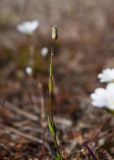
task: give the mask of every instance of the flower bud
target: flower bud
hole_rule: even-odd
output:
[[[52,38],[53,40],[57,40],[58,38],[58,30],[56,26],[53,26],[52,29]]]

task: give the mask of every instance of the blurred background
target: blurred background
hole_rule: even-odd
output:
[[[49,54],[51,46],[51,29],[53,25],[57,25],[59,30],[59,38],[56,44],[56,53],[54,62],[55,66],[55,72],[58,85],[59,85],[66,90],[70,91],[77,97],[84,95],[84,97],[89,95],[94,89],[97,84],[97,80],[96,76],[103,68],[110,67],[114,67],[113,61],[114,61],[113,55],[114,47],[113,43],[114,35],[114,19],[113,21],[114,7],[113,0],[101,0],[103,1],[95,0],[85,0],[87,1],[79,0],[73,1],[75,0],[68,1],[64,0],[60,1],[52,0],[42,0],[44,1],[36,0],[1,0],[0,3],[0,69],[1,85],[6,82],[3,79],[7,80],[8,75],[13,72],[18,74],[16,70],[18,70],[20,75],[25,69],[27,65],[28,67],[29,52],[27,48],[31,43],[25,35],[21,33],[17,30],[17,25],[25,21],[37,20],[39,22],[39,26],[35,32],[33,36],[32,42],[35,47],[35,58],[34,63],[35,73],[38,76],[43,75],[42,74],[47,76],[48,74]],[[41,51],[44,47],[48,49],[48,53],[46,57],[41,56]],[[7,86],[11,87],[11,85],[7,82]],[[1,90],[1,96],[3,96],[2,89]],[[12,81],[12,75],[10,78]]]
[[[43,93],[46,106],[48,105],[48,89],[47,87],[48,79],[50,51],[52,43],[51,36],[51,29],[53,25],[57,25],[59,32],[59,38],[56,43],[54,61],[54,67],[56,87],[55,96],[56,101],[55,106],[56,115],[63,115],[76,121],[85,113],[87,122],[94,124],[94,127],[100,124],[100,120],[92,118],[90,122],[91,116],[89,117],[88,111],[94,112],[95,116],[99,114],[91,107],[89,95],[96,87],[100,86],[96,76],[103,69],[109,67],[114,67],[114,17],[113,19],[114,11],[114,1],[112,0],[62,0],[0,0],[0,115],[1,128],[3,129],[4,125],[18,128],[20,121],[25,122],[27,115],[20,112],[26,111],[34,115],[40,115],[39,107],[40,105],[40,96],[39,82],[43,87]],[[36,19],[39,23],[39,25],[31,39],[17,30],[17,25],[25,21],[31,21]],[[34,72],[33,76],[28,76],[26,72],[26,67],[29,66],[29,51],[31,44],[34,46],[34,57],[33,59],[34,63],[33,68]],[[15,140],[19,139],[19,136],[1,134],[3,136],[2,140],[5,144],[10,138],[13,146]],[[31,130],[24,127],[19,129],[28,133],[33,134]],[[32,126],[37,125],[32,123],[30,118],[30,121],[22,124],[22,126],[26,126],[32,124]],[[47,48],[46,56],[42,56],[42,48]],[[104,113],[100,113],[104,117]],[[32,115],[28,115],[29,119]],[[80,143],[83,142],[82,138]],[[21,111],[17,109],[22,109]],[[14,113],[16,113],[16,118]]]

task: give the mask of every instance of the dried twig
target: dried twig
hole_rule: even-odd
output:
[[[4,104],[6,105],[5,106],[9,109],[27,118],[34,121],[38,121],[38,116],[37,116],[22,109],[18,108],[13,104],[11,104],[8,102]]]

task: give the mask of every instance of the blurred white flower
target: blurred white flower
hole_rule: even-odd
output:
[[[32,68],[28,66],[28,67],[25,68],[25,72],[30,76],[31,76],[33,72]]]
[[[92,105],[95,106],[100,107],[104,107],[105,106],[107,102],[106,101],[106,90],[103,88],[97,88],[94,93],[93,92],[90,96],[92,100]]]
[[[39,22],[36,20],[32,20],[34,21],[27,21],[22,23],[18,25],[17,26],[17,30],[23,33],[28,35],[32,35],[39,25]]]
[[[107,89],[101,88],[97,88],[94,93],[93,92],[90,96],[92,100],[92,105],[97,107],[101,107],[99,108],[104,107],[105,107],[111,110],[114,110],[114,83],[109,83],[106,88]]]
[[[107,103],[107,107],[112,110],[114,110],[114,83],[109,83],[106,88],[106,95]]]
[[[43,47],[41,50],[41,55],[44,57],[46,57],[48,53],[48,48],[47,47]]]
[[[108,69],[103,70],[102,73],[99,74],[98,77],[100,80],[100,82],[114,82],[114,69],[106,68]]]

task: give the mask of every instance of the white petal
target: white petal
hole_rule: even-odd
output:
[[[114,91],[114,83],[109,83],[106,88],[108,90]]]
[[[43,57],[47,56],[48,52],[48,48],[47,47],[43,47],[41,50],[41,54]]]
[[[22,23],[17,26],[18,31],[19,31],[26,34],[33,34],[33,33],[39,25],[39,22],[35,20],[33,21],[27,21]]]
[[[92,104],[97,107],[102,107],[106,106],[106,90],[102,88],[97,88],[94,93],[93,92],[90,96],[92,100]]]
[[[108,84],[106,88],[107,98],[107,107],[112,110],[114,110],[114,83],[109,83],[111,84]]]
[[[28,75],[32,75],[33,70],[32,69],[31,67],[26,67],[26,69],[25,70]]]
[[[108,69],[103,70],[102,73],[98,74],[98,78],[100,79],[100,82],[110,82],[114,81],[114,69],[106,68]]]

